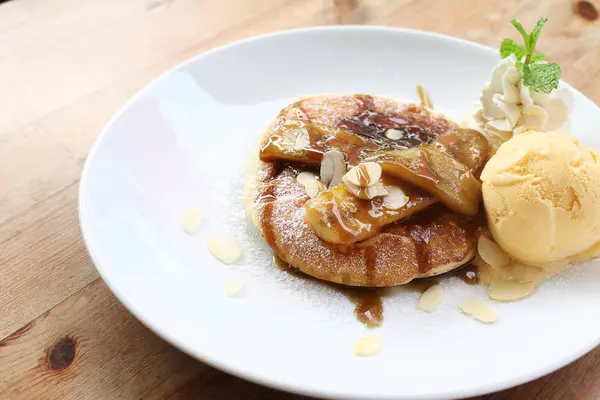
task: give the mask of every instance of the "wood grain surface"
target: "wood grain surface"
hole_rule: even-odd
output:
[[[87,255],[78,226],[76,203],[79,176],[89,148],[106,122],[126,100],[158,74],[184,60],[212,48],[244,37],[283,29],[326,24],[374,24],[407,27],[449,34],[496,47],[503,37],[515,37],[509,18],[516,16],[529,27],[543,14],[550,18],[539,46],[551,59],[562,64],[564,79],[595,101],[600,103],[600,25],[597,8],[600,0],[577,2],[567,0],[217,0],[15,0],[0,4],[0,399],[298,399],[303,398],[251,384],[216,370],[186,356],[143,327],[116,300],[98,276]],[[545,377],[519,387],[482,397],[486,399],[600,399],[600,348],[574,363]]]

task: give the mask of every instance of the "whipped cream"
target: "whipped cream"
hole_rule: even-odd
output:
[[[572,102],[570,92],[564,89],[554,90],[549,94],[532,90],[523,84],[522,72],[516,67],[516,57],[512,55],[499,62],[493,70],[491,80],[484,87],[481,93],[480,104],[474,115],[474,121],[478,129],[488,136],[493,145],[499,146],[503,142],[508,140],[514,135],[530,130],[547,132],[561,129],[566,125]]]

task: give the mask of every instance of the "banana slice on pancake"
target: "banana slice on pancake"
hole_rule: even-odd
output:
[[[438,198],[400,180],[384,176],[384,185],[389,193],[393,193],[395,188],[403,193],[408,197],[408,201],[400,207],[385,207],[388,197],[380,197],[370,200],[359,199],[351,193],[343,184],[321,192],[317,196],[306,203],[306,209],[307,220],[320,238],[331,243],[344,244],[359,242],[375,235],[386,225],[408,217],[422,210],[439,201]],[[456,129],[443,134],[434,143],[435,148],[447,152],[454,158],[461,160],[463,164],[468,165],[470,171],[480,171],[487,159],[487,140],[477,132],[464,129]],[[479,182],[473,182],[473,178],[469,175],[468,183],[474,185],[469,190],[480,193]],[[478,208],[477,194],[471,207]],[[460,170],[464,169],[463,165],[459,165]]]
[[[307,220],[318,236],[329,243],[342,244],[349,244],[365,240],[377,234],[384,226],[415,214],[436,203],[437,199],[413,187],[395,179],[383,177],[382,182],[390,194],[384,197],[377,197],[371,200],[358,198],[348,190],[347,185],[341,184],[321,192],[317,196],[306,203],[306,216]],[[407,198],[405,204],[398,207],[389,203],[388,197],[394,195],[394,190],[399,190]]]

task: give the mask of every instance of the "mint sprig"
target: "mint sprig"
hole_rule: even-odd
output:
[[[514,54],[517,60],[516,65],[523,73],[523,81],[526,86],[538,92],[550,93],[554,89],[558,88],[561,75],[560,65],[553,63],[546,63],[547,57],[540,53],[534,51],[542,29],[548,19],[544,17],[538,21],[531,34],[527,34],[522,24],[513,18],[511,22],[523,38],[524,45],[520,45],[511,39],[503,39],[500,49],[500,54],[503,59]]]

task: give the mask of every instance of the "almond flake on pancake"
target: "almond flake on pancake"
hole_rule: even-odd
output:
[[[346,167],[343,153],[337,150],[328,150],[323,156],[320,168],[320,175],[321,181],[325,184],[327,188],[331,188],[341,183],[342,179],[346,172]]]
[[[343,181],[347,184],[351,184],[362,188],[367,187],[374,185],[379,182],[382,174],[382,169],[380,165],[374,162],[365,162],[351,168],[343,177]]]

